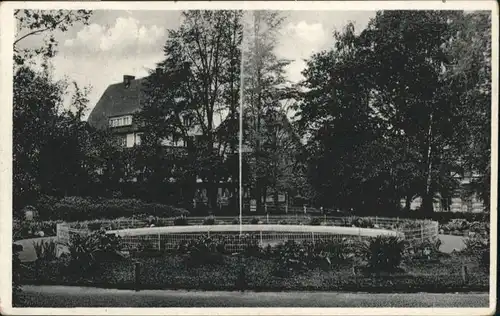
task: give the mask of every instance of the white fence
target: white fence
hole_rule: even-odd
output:
[[[392,234],[397,235],[412,243],[427,240],[433,240],[438,237],[439,227],[438,222],[426,220],[418,220],[377,217],[344,217],[296,215],[275,216],[243,217],[241,230],[259,240],[262,245],[279,243],[288,240],[306,241],[329,240],[344,238],[348,235],[362,239],[382,235]],[[208,219],[204,217],[188,217],[184,219],[188,226],[174,226],[174,218],[155,218],[153,228],[149,220],[129,219],[101,220],[64,224],[59,224],[57,228],[58,243],[68,245],[71,234],[85,234],[92,230],[101,229],[121,235],[124,246],[133,248],[142,245],[147,245],[150,249],[163,250],[174,249],[180,243],[211,234],[231,239],[230,248],[236,250],[240,249],[244,244],[239,237],[240,227],[237,217],[213,217],[209,220],[215,225],[205,225]],[[373,228],[367,228],[351,227],[356,219],[372,224]]]
[[[402,236],[402,234],[390,230],[347,227],[284,225],[225,225],[191,226],[159,227],[128,229],[106,232],[120,236],[123,244],[126,248],[133,249],[146,245],[148,249],[161,250],[169,250],[176,249],[180,243],[198,238],[202,236],[215,236],[226,240],[225,245],[226,250],[235,251],[239,251],[246,245],[248,245],[248,241],[245,237],[250,236],[262,246],[273,245],[289,240],[302,241],[308,241],[314,243],[318,241],[331,241],[337,239],[341,239],[347,236],[363,239],[382,235],[395,236]],[[244,236],[239,236],[241,232]]]

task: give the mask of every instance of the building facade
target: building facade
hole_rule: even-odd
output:
[[[122,82],[111,84],[105,91],[90,114],[88,120],[89,125],[97,129],[109,131],[118,146],[125,148],[132,148],[141,144],[141,138],[143,134],[140,124],[136,118],[136,114],[140,111],[146,98],[145,91],[145,85],[148,77],[136,79],[134,76],[124,75]],[[161,143],[166,149],[186,150],[189,144],[201,135],[201,128],[193,124],[190,118],[187,116],[182,118],[184,126],[189,126],[187,138],[178,138],[170,137],[162,140]],[[235,182],[233,179],[229,179],[229,183],[220,183],[217,189],[218,200],[220,205],[227,204],[233,198]],[[208,199],[208,193],[207,186],[200,178],[196,178],[196,190],[194,194],[192,203],[195,208],[206,203]],[[133,181],[138,181],[135,176]],[[227,155],[232,154],[228,150]]]

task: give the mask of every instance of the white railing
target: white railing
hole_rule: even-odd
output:
[[[193,226],[160,227],[128,229],[113,231],[108,231],[109,234],[115,234],[121,237],[121,242],[125,249],[136,249],[141,246],[155,250],[172,250],[177,248],[179,244],[205,236],[215,236],[224,240],[224,245],[226,250],[235,251],[239,251],[246,246],[248,246],[250,241],[245,236],[250,236],[262,246],[272,245],[281,243],[287,240],[293,240],[301,242],[306,241],[310,242],[314,244],[319,241],[331,241],[349,237],[361,240],[382,235],[393,236],[400,236],[403,234],[392,231],[380,229],[355,228],[351,227],[306,226],[296,225],[271,225],[227,225]],[[240,229],[244,234],[240,236]]]
[[[439,229],[438,222],[427,220],[420,220],[378,217],[340,217],[296,215],[266,216],[245,216],[242,220],[242,227],[246,227],[247,233],[257,234],[272,243],[292,239],[312,241],[316,238],[325,238],[330,239],[334,236],[341,237],[348,235],[354,236],[358,235],[365,238],[383,234],[388,230],[403,238],[411,243],[426,240],[433,240],[438,237]],[[132,246],[142,243],[153,243],[157,249],[171,249],[176,242],[186,241],[211,233],[221,235],[233,235],[241,229],[237,217],[221,216],[223,217],[210,217],[215,225],[207,225],[207,217],[186,217],[185,220],[188,226],[174,226],[174,218],[155,218],[153,228],[148,220],[136,219],[99,220],[58,225],[58,239],[60,243],[67,244],[72,234],[85,234],[92,230],[101,228],[111,232],[121,232],[126,243]],[[353,227],[352,222],[357,219],[373,224],[373,228],[363,228]],[[351,233],[347,234],[338,233],[343,231]],[[316,225],[310,225],[314,219]],[[161,247],[162,243],[170,246]],[[127,235],[124,231],[133,232]],[[369,237],[366,232],[372,232]],[[257,230],[256,227],[265,227]],[[165,227],[170,227],[166,231]]]

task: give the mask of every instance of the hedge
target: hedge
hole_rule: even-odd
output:
[[[14,221],[12,227],[13,240],[27,239],[39,237],[57,236],[57,224],[63,221]],[[43,231],[43,235],[39,234]]]
[[[299,273],[294,273],[285,277],[277,276],[273,273],[274,265],[273,260],[258,258],[246,258],[242,261],[239,257],[224,255],[218,265],[186,265],[184,256],[171,254],[166,256],[145,258],[140,258],[141,266],[141,283],[138,288],[147,289],[186,289],[209,290],[238,290],[243,289],[258,291],[332,291],[399,292],[451,292],[488,291],[489,281],[487,273],[481,272],[476,268],[471,268],[471,275],[468,282],[463,282],[460,272],[460,258],[454,259],[453,268],[444,271],[443,267],[439,267],[442,263],[427,264],[424,274],[417,268],[409,267],[407,272],[381,275],[365,274],[353,275],[351,265],[337,265],[329,269],[318,268]],[[84,274],[79,271],[72,273],[65,268],[62,262],[39,262],[37,267],[33,264],[28,264],[23,274],[22,284],[48,284],[90,286],[108,288],[135,289],[134,266],[132,260],[118,260],[116,261],[102,262],[97,268]],[[244,281],[241,283],[241,267],[244,267]]]
[[[151,215],[161,217],[187,216],[190,213],[184,209],[156,203],[149,203],[136,199],[95,199],[79,197],[67,197],[60,199],[52,197],[42,197],[35,206],[37,210],[41,220],[52,220],[79,221],[97,219],[110,219],[122,217],[128,217],[144,215]]]

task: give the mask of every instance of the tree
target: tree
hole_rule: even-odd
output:
[[[75,150],[81,150],[68,138],[75,135],[71,130],[76,124],[76,129],[80,131],[84,130],[81,121],[81,117],[87,102],[86,97],[87,91],[76,88],[72,102],[77,110],[75,114],[64,110],[63,105],[64,94],[68,85],[66,81],[54,81],[50,72],[50,57],[54,56],[57,43],[54,37],[54,31],[67,31],[68,27],[79,21],[87,22],[91,12],[83,10],[75,11],[66,11],[16,10],[14,14],[17,22],[18,31],[14,42],[14,58],[16,65],[14,69],[13,146],[13,203],[15,213],[25,205],[31,203],[41,192],[52,192],[55,186],[61,187],[59,176],[69,164],[74,163],[72,174],[80,159],[74,160],[74,156],[67,159],[62,159],[62,164],[55,163],[55,159],[62,158],[55,150],[61,143],[66,144],[73,154]],[[38,48],[22,47],[25,39],[41,35],[47,36]],[[33,70],[26,64],[36,55],[43,57],[42,71]],[[58,169],[57,176],[50,172]],[[48,170],[40,166],[51,166]]]
[[[17,32],[14,41],[14,60],[16,64],[21,65],[35,56],[41,56],[49,58],[55,56],[58,43],[55,38],[54,33],[57,31],[65,32],[73,25],[80,22],[87,24],[89,19],[93,11],[85,10],[23,10],[17,9],[13,12],[17,23]],[[30,48],[22,47],[23,42],[28,38],[37,36],[45,36],[40,46],[35,48]]]
[[[323,206],[347,209],[354,207],[359,207],[362,200],[362,184],[366,181],[363,172],[372,172],[376,170],[376,165],[372,165],[373,169],[366,169],[370,164],[377,160],[368,159],[363,149],[365,145],[377,139],[378,128],[368,106],[368,91],[365,70],[363,66],[363,56],[360,51],[353,25],[349,24],[342,33],[335,33],[335,45],[333,49],[313,55],[311,59],[307,61],[307,67],[303,73],[305,79],[302,86],[297,112],[299,119],[297,123],[307,141],[306,152],[303,156],[309,168],[309,178],[313,187],[317,193],[316,198],[316,203]],[[368,162],[362,162],[366,158]]]
[[[268,188],[272,187],[276,193],[278,189],[278,177],[279,169],[283,162],[279,154],[284,152],[277,149],[285,143],[278,144],[284,132],[293,134],[290,125],[282,119],[288,120],[282,110],[281,101],[286,99],[286,90],[285,67],[289,64],[288,60],[278,59],[274,52],[280,28],[285,18],[279,12],[271,11],[252,11],[245,38],[243,69],[244,116],[248,129],[244,131],[246,143],[250,145],[252,152],[251,156],[252,180],[252,196],[256,199],[258,212],[262,210],[262,200],[267,197]],[[293,155],[293,153],[285,153],[285,155]]]
[[[489,45],[488,17],[480,14],[467,14],[456,11],[384,11],[379,13],[358,36],[349,25],[341,35],[337,34],[334,49],[314,56],[309,60],[305,72],[304,93],[299,108],[301,130],[309,134],[308,146],[314,157],[309,159],[313,184],[325,198],[347,207],[364,208],[361,204],[398,204],[400,198],[405,198],[407,209],[414,197],[421,195],[423,215],[432,212],[436,193],[450,195],[458,185],[455,175],[463,173],[466,161],[476,160],[475,169],[484,172],[489,161],[488,121],[490,100],[488,94],[490,53],[479,48]],[[485,154],[473,154],[478,147],[487,150]]]
[[[14,209],[19,209],[24,205],[31,203],[40,194],[45,194],[62,196],[70,194],[90,194],[92,186],[96,181],[97,157],[101,154],[97,152],[98,144],[95,133],[82,118],[88,102],[87,96],[88,88],[81,89],[75,84],[74,93],[71,97],[70,102],[75,110],[64,109],[64,99],[68,84],[64,81],[53,81],[47,70],[39,72],[24,66],[18,68],[14,76],[13,141],[13,163]]]
[[[489,161],[489,124],[490,94],[491,35],[489,17],[483,14],[468,14],[458,11],[392,11],[379,13],[362,36],[365,49],[371,55],[370,72],[373,76],[373,86],[379,97],[375,105],[397,130],[401,129],[414,145],[422,157],[417,168],[422,176],[420,183],[419,195],[423,197],[422,206],[424,213],[432,212],[433,208],[432,204],[435,193],[439,191],[452,191],[458,184],[453,175],[463,173],[464,167],[470,170],[472,166],[463,165],[465,161]],[[485,175],[489,174],[486,162],[473,168]],[[474,148],[481,148],[482,153],[471,159],[469,153],[473,152]],[[462,153],[468,153],[467,159]]]
[[[165,59],[158,65],[163,71],[161,75],[151,77],[150,88],[147,89],[147,98],[143,117],[149,118],[142,120],[150,127],[145,130],[157,130],[170,135],[158,135],[154,137],[156,144],[163,138],[171,135],[185,139],[189,139],[193,147],[188,166],[208,185],[209,199],[209,207],[216,208],[216,185],[222,180],[228,177],[227,173],[221,171],[227,156],[228,142],[231,141],[234,151],[234,140],[218,137],[215,126],[216,117],[228,113],[232,129],[234,129],[236,114],[237,94],[239,82],[239,47],[241,40],[241,11],[203,11],[191,10],[182,13],[183,21],[178,30],[169,30],[169,37],[164,47]],[[157,119],[145,112],[158,113]],[[193,135],[193,129],[197,129],[199,136]],[[166,86],[164,82],[170,82],[171,86]],[[185,121],[190,122],[189,126],[185,126]]]
[[[463,170],[479,174],[473,180],[473,191],[477,192],[488,209],[490,198],[491,118],[491,13],[477,12],[465,14],[461,12],[456,14],[450,26],[450,39],[444,49],[450,61],[449,65],[443,75],[446,81],[446,96],[453,103],[454,121],[453,147],[455,156],[461,158],[460,165]]]

